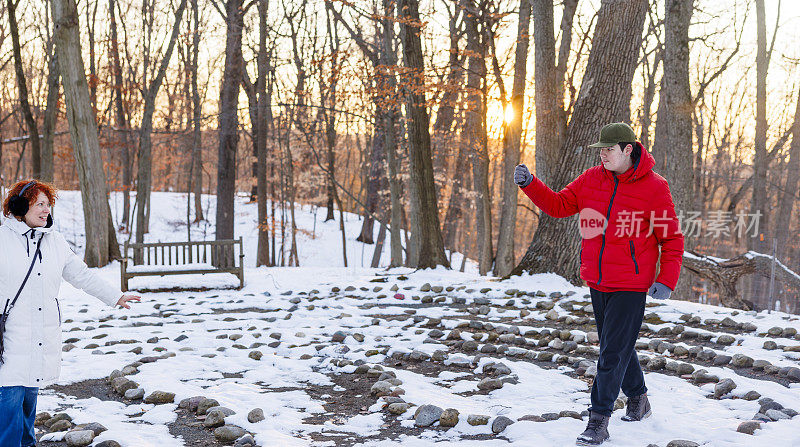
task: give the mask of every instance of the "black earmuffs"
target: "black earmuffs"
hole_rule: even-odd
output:
[[[29,209],[29,203],[28,199],[24,198],[23,194],[28,188],[37,182],[34,180],[24,186],[21,191],[17,195],[13,196],[9,199],[9,209],[13,215],[20,217],[24,217],[28,213]]]

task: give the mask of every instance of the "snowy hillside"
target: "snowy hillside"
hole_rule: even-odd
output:
[[[373,248],[354,241],[361,227],[357,215],[346,216],[349,268],[343,268],[339,221],[324,223],[324,208],[312,215],[308,207],[297,208],[300,268],[254,268],[256,204],[236,203],[236,235],[245,238],[246,266],[244,289],[195,292],[147,293],[130,311],[110,309],[64,282],[60,295],[65,345],[60,383],[41,391],[38,410],[56,418],[40,415],[42,433],[95,422],[92,445],[155,446],[213,446],[250,433],[258,446],[352,445],[569,446],[586,425],[589,390],[598,350],[587,288],[576,288],[555,275],[532,275],[503,281],[478,275],[474,263],[467,262],[467,271],[368,268]],[[609,446],[800,446],[800,359],[799,319],[788,314],[743,312],[680,301],[653,302],[650,298],[638,346],[654,415],[641,423],[623,423],[620,410],[611,417]],[[150,241],[186,240],[185,195],[154,192]],[[55,208],[57,227],[78,250],[84,245],[80,193],[66,191]],[[236,285],[234,276],[134,278],[131,287]],[[213,239],[213,226],[202,223],[192,228],[192,239]],[[107,279],[119,285],[119,263],[100,269]],[[208,216],[213,216],[213,197],[205,197]],[[62,440],[63,430],[42,438]],[[114,196],[111,210],[117,212],[121,202]],[[388,243],[382,262],[388,263]],[[764,422],[744,423],[756,417]]]

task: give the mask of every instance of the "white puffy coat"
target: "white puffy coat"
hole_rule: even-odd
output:
[[[0,386],[15,386],[42,387],[57,381],[60,372],[62,348],[61,335],[62,314],[58,296],[62,278],[112,307],[122,295],[121,291],[104,280],[86,266],[82,259],[73,252],[63,236],[51,228],[32,228],[12,217],[5,220],[0,227],[0,313],[5,303],[13,300],[32,262],[34,262],[33,270],[13,309],[9,312],[4,337],[4,362],[0,367]],[[41,259],[32,260],[38,244],[41,244]]]

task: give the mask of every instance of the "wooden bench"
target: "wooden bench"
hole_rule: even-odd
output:
[[[243,260],[244,256],[242,238],[236,240],[200,241],[176,242],[136,243],[125,243],[121,268],[121,285],[123,293],[128,291],[128,282],[130,278],[141,276],[159,276],[185,274],[229,273],[236,275],[240,281],[239,290],[244,286],[244,277]],[[128,265],[129,260],[133,261],[133,265]],[[236,254],[238,246],[238,256]]]

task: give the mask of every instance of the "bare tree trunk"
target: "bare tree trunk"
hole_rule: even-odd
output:
[[[144,94],[144,108],[139,133],[138,165],[136,206],[137,210],[136,233],[136,243],[144,243],[144,234],[149,231],[150,197],[152,186],[152,158],[151,154],[152,146],[151,138],[156,97],[163,81],[178,36],[182,15],[185,9],[187,0],[181,0],[176,12],[169,42],[158,69],[156,76],[150,84],[146,86]]]
[[[367,164],[367,175],[364,181],[367,191],[365,203],[368,212],[364,217],[359,235],[355,240],[368,244],[373,244],[373,236],[374,216],[380,201],[379,192],[385,185],[385,179],[382,174],[385,157],[384,145],[385,141],[384,128],[385,119],[383,115],[385,108],[381,103],[382,99],[376,94],[371,98],[375,108],[373,134],[370,140],[370,158]],[[373,68],[377,73],[381,70],[379,66],[381,49],[374,44],[366,41],[360,31],[353,28],[342,16],[341,12],[332,6],[334,2],[326,2],[326,7],[330,10],[337,22],[341,23],[346,29],[366,58],[372,63]]]
[[[695,0],[666,0],[665,12],[664,74],[661,84],[656,133],[654,143],[654,152],[660,156],[663,162],[659,167],[669,183],[677,211],[687,211],[692,208],[693,202],[694,171],[693,167],[694,157],[693,147],[692,116],[693,104],[689,82],[689,28]],[[688,297],[691,293],[691,275],[681,277],[675,290],[676,296]],[[694,244],[691,237],[686,237],[686,249],[692,249]]]
[[[450,197],[445,214],[444,221],[443,237],[445,246],[450,250],[455,250],[456,246],[458,231],[460,225],[466,224],[464,209],[467,201],[464,196],[465,192],[469,190],[469,180],[471,176],[468,163],[468,158],[465,153],[468,150],[461,144],[456,159],[455,172],[464,174],[454,176],[451,185]]]
[[[40,179],[45,182],[54,182],[54,133],[57,119],[59,91],[60,87],[60,76],[55,49],[51,38],[51,51],[48,51],[50,58],[48,65],[47,90],[46,106],[44,115],[42,135],[41,158],[41,170]]]
[[[109,6],[111,41],[111,53],[114,88],[115,108],[115,121],[121,141],[119,145],[122,153],[122,169],[123,173],[122,184],[123,201],[122,226],[128,229],[129,225],[130,203],[130,191],[132,188],[132,171],[130,159],[130,148],[128,123],[126,117],[123,104],[123,85],[122,70],[119,52],[119,42],[117,30],[116,15],[116,7],[115,0],[109,0]]]
[[[28,90],[22,63],[21,49],[16,14],[16,7],[19,0],[7,0],[7,13],[10,26],[10,32],[12,39],[12,49],[20,106],[27,128],[31,145],[32,178],[41,178],[41,153],[39,133],[36,121],[33,116],[28,97]]]
[[[328,90],[326,96],[323,92],[322,105],[322,115],[325,126],[325,142],[327,149],[328,217],[325,221],[333,219],[333,205],[335,200],[340,212],[340,228],[342,243],[343,265],[347,266],[347,249],[343,210],[343,205],[336,189],[334,165],[334,150],[337,138],[336,125],[337,88],[339,77],[339,68],[340,58],[338,29],[330,14],[330,9],[326,9],[326,17],[328,41],[331,57],[331,73],[328,79],[329,84],[327,88],[320,91]]]
[[[694,0],[666,0],[664,73],[660,93],[660,102],[665,106],[659,108],[658,121],[664,121],[658,124],[662,134],[657,133],[654,143],[654,152],[664,155],[663,173],[669,184],[677,210],[688,210],[692,204],[693,173],[692,116],[693,107],[689,83],[689,42],[688,31],[693,10]]]
[[[281,171],[285,178],[283,187],[287,190],[282,201],[282,207],[288,194],[289,208],[291,223],[291,243],[289,257],[289,265],[299,266],[296,239],[295,203],[296,191],[294,185],[293,155],[291,148],[291,135],[292,125],[296,124],[299,129],[303,131],[304,121],[307,114],[305,101],[307,73],[301,48],[302,43],[299,38],[299,28],[306,20],[306,1],[303,0],[295,11],[291,13],[285,13],[290,25],[290,34],[293,60],[296,71],[295,100],[297,104],[289,109],[286,131],[284,151],[285,161],[285,174]],[[344,212],[340,208],[340,213]],[[282,242],[282,250],[284,245]]]
[[[385,240],[386,233],[386,229],[387,225],[383,222],[381,222],[377,241],[376,241],[370,266],[373,268],[379,267],[384,244]],[[384,216],[384,221],[386,219]]]
[[[334,192],[335,184],[332,179],[335,168],[335,158],[334,145],[328,143],[327,148],[327,167],[329,174],[326,180],[327,185],[326,186],[327,198],[326,202],[327,212],[325,221],[334,220]],[[335,129],[332,130],[335,135]]]
[[[753,187],[750,212],[759,216],[758,229],[758,236],[747,238],[748,248],[759,253],[771,254],[772,240],[769,230],[770,226],[769,203],[767,195],[767,172],[769,165],[766,147],[768,125],[766,119],[766,98],[768,64],[764,0],[756,0],[757,45],[756,64],[756,114],[753,167]],[[765,286],[765,281],[757,277],[752,279],[750,292],[754,302]],[[762,303],[753,303],[757,305]]]
[[[242,0],[228,0],[226,7],[226,29],[225,67],[220,92],[218,134],[219,132],[217,184],[216,231],[216,240],[234,239],[234,210],[236,195],[236,157],[239,138],[238,105],[238,100],[242,75],[242,41],[243,21]]]
[[[448,72],[444,89],[439,105],[433,127],[433,146],[434,168],[435,172],[442,172],[447,169],[447,162],[453,141],[456,106],[464,75],[463,58],[459,53],[459,43],[462,33],[458,26],[461,15],[461,8],[456,4],[452,11],[448,8],[450,32],[449,36],[450,42]],[[444,227],[452,223],[445,221]]]
[[[640,142],[647,148],[651,148],[650,139],[650,127],[652,123],[651,116],[651,111],[654,100],[657,83],[655,77],[662,59],[661,51],[657,51],[654,59],[653,68],[647,67],[647,81],[645,86],[641,116],[640,122],[641,126],[640,133]]]
[[[534,20],[535,108],[536,123],[535,144],[536,176],[545,182],[549,182],[556,171],[555,167],[563,156],[562,149],[566,130],[566,114],[564,110],[563,89],[564,79],[571,40],[572,21],[577,7],[577,0],[565,0],[561,23],[562,37],[557,60],[555,45],[553,0],[532,0],[532,11]]]
[[[258,78],[256,83],[257,105],[257,133],[258,137],[257,152],[257,184],[258,216],[259,227],[258,229],[257,266],[270,265],[269,254],[269,234],[267,210],[267,170],[266,166],[268,133],[272,121],[271,100],[272,86],[267,90],[267,78],[271,70],[267,47],[267,14],[269,7],[269,0],[259,0],[258,8],[259,22],[259,50],[257,58],[258,68]]]
[[[483,9],[485,2],[481,2],[481,6],[476,6],[474,0],[465,0],[465,17],[468,59],[465,119],[462,135],[469,150],[472,161],[474,190],[475,194],[479,273],[484,276],[492,267],[493,262],[491,198],[488,182],[488,172],[489,164],[488,145],[484,123],[486,112],[483,86],[486,81],[486,68],[485,64],[486,44],[482,31],[488,24],[484,22],[485,16]]]
[[[74,0],[52,0],[52,12],[55,29],[54,37],[67,108],[67,115],[81,189],[85,223],[86,238],[85,261],[91,267],[105,266],[114,256],[113,246],[118,248],[111,218],[95,119],[90,103],[88,86],[81,54],[77,9]]]
[[[418,212],[412,219],[411,236],[415,241],[410,244],[413,248],[406,264],[418,268],[434,268],[439,265],[449,268],[449,264],[445,255],[440,228],[432,165],[429,126],[429,117],[424,94],[418,87],[422,85],[424,65],[420,34],[422,23],[419,16],[418,0],[399,0],[401,38],[405,65],[408,70],[404,77],[404,87],[406,91],[406,109],[409,122],[408,126],[409,144],[409,163],[412,210]]]
[[[89,6],[86,9],[86,16],[87,22],[86,26],[88,31],[89,55],[89,82],[90,98],[93,109],[97,110],[97,89],[98,79],[95,58],[96,58],[95,49],[95,41],[96,15],[100,1],[95,1],[91,10],[91,15]]]
[[[386,154],[389,173],[388,177],[390,194],[390,259],[389,268],[403,266],[403,258],[401,236],[401,210],[402,206],[400,181],[397,175],[399,164],[397,157],[397,146],[398,124],[400,112],[394,104],[398,104],[400,100],[394,101],[398,93],[396,76],[390,70],[379,77],[380,90],[386,92],[388,97],[394,99],[386,105],[385,113],[382,113],[383,122],[384,150]],[[380,56],[381,64],[388,67],[393,67],[397,65],[395,42],[394,20],[392,20],[395,14],[393,1],[383,0],[384,14]],[[385,223],[380,230],[385,232]]]
[[[204,220],[204,215],[202,205],[202,152],[201,129],[200,122],[202,113],[199,94],[197,72],[200,40],[199,25],[199,13],[198,0],[192,0],[193,27],[192,34],[192,46],[191,59],[193,68],[191,73],[192,109],[193,116],[192,123],[192,134],[193,138],[192,149],[192,183],[194,198],[195,217],[194,221],[197,222]]]
[[[551,188],[559,190],[585,170],[597,164],[597,151],[586,146],[596,140],[601,126],[611,122],[628,122],[630,117],[631,86],[638,59],[645,14],[648,5],[646,0],[617,1],[613,0],[603,0],[599,12],[586,69],[570,123],[561,150],[564,155],[557,166],[552,166],[549,175]],[[553,272],[576,284],[580,284],[579,269],[579,237],[574,219],[558,219],[542,214],[532,241],[526,253],[512,274],[520,274],[524,271],[537,273]]]
[[[766,81],[768,69],[765,12],[764,0],[756,0],[757,32],[757,46],[756,69],[757,74],[756,99],[756,121],[754,147],[754,160],[753,164],[754,176],[751,213],[761,213],[759,224],[759,232],[764,236],[760,238],[750,238],[749,241],[751,249],[765,254],[770,246],[768,239],[769,220],[767,195],[766,191],[768,162],[766,151],[767,132],[768,126],[766,119]]]
[[[522,117],[524,110],[524,94],[526,82],[531,10],[530,0],[521,0],[519,14],[515,60],[514,76],[511,99],[511,106],[515,114],[509,124],[505,127],[503,169],[501,178],[503,191],[500,222],[495,267],[493,272],[495,276],[504,276],[510,273],[514,266],[514,237],[516,226],[518,187],[514,182],[512,173],[520,158],[520,143],[522,127]]]
[[[401,236],[401,215],[402,203],[400,195],[400,182],[397,176],[398,167],[397,152],[397,114],[388,114],[384,116],[386,122],[385,127],[385,132],[386,144],[385,149],[388,157],[390,192],[390,262],[389,267],[403,266],[403,260]],[[385,224],[380,230],[384,231]]]
[[[356,240],[368,244],[373,244],[373,229],[374,221],[371,215],[375,213],[377,209],[379,201],[379,192],[381,184],[381,175],[383,162],[385,158],[385,134],[383,112],[376,108],[375,123],[373,131],[372,146],[371,146],[367,186],[366,204],[369,214],[365,215],[360,233]]]
[[[787,252],[786,247],[790,231],[790,227],[793,209],[796,200],[798,183],[800,183],[800,90],[798,90],[798,98],[792,130],[792,141],[790,146],[789,157],[787,168],[787,175],[783,189],[784,193],[779,204],[778,214],[773,234],[778,238],[777,247],[777,255],[780,259]]]

